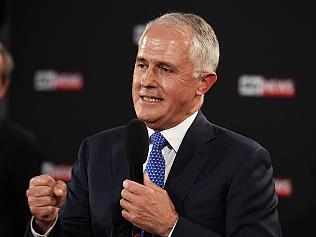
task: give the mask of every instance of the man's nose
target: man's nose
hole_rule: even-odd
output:
[[[158,85],[158,80],[157,73],[155,73],[155,72],[152,68],[148,68],[146,71],[146,72],[143,76],[141,80],[141,86],[146,87],[157,87]]]

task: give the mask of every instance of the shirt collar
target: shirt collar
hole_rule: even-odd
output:
[[[198,111],[196,111],[196,112],[187,118],[179,124],[174,127],[161,131],[161,133],[165,138],[174,150],[177,152],[186,133],[189,128],[193,122],[196,117],[198,113]],[[155,132],[154,130],[148,127],[147,128],[149,137]]]

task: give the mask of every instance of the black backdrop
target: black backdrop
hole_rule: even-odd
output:
[[[314,233],[312,224],[316,224],[314,212],[316,208],[316,147],[314,135],[316,131],[314,89],[316,85],[314,74],[315,17],[311,7],[302,1],[294,2],[271,0],[258,2],[252,1],[162,1],[78,1],[21,1],[13,0],[11,19],[11,47],[15,58],[16,66],[9,98],[9,115],[12,119],[33,130],[40,139],[42,152],[46,160],[51,162],[72,165],[75,160],[80,143],[83,138],[101,130],[126,123],[135,116],[131,99],[131,87],[134,59],[137,49],[133,40],[135,25],[141,25],[161,13],[174,10],[188,11],[201,15],[212,25],[217,33],[221,47],[221,57],[217,83],[207,96],[202,110],[210,121],[255,139],[270,151],[274,166],[276,178],[289,181],[294,191],[292,196],[285,197],[279,196],[279,210],[284,236],[306,236]],[[290,78],[294,83],[296,92],[294,97],[246,97],[238,94],[238,80],[241,75],[262,75],[267,78]],[[80,74],[84,84],[82,90],[59,90],[54,89],[41,91],[34,89],[34,79],[39,71],[53,71],[60,76],[66,75]]]

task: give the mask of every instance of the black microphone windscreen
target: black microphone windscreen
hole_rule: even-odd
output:
[[[124,142],[125,150],[125,154],[130,166],[130,179],[143,185],[143,164],[146,161],[148,152],[149,144],[148,132],[145,123],[137,119],[133,119],[127,124],[125,134]],[[133,225],[133,236],[141,236],[141,229]]]
[[[132,119],[134,120],[129,121],[126,127],[124,146],[125,144],[125,151],[126,157],[130,164],[139,165],[145,163],[145,162],[147,158],[149,143],[148,132],[145,123],[140,120],[136,119]]]

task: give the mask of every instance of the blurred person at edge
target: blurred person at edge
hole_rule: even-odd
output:
[[[37,147],[37,142],[33,134],[28,130],[9,120],[9,119],[5,117],[0,119],[0,178],[2,186],[2,191],[0,197],[0,202],[1,206],[0,211],[0,236],[17,237],[23,236],[25,229],[25,227],[30,217],[30,213],[25,195],[25,191],[28,187],[30,178],[36,175],[40,175],[41,156]],[[1,41],[0,44],[0,99],[2,101],[10,85],[10,79],[13,68],[13,60],[11,54]]]
[[[149,146],[149,155],[144,166],[144,185],[129,180],[129,165],[124,156],[124,142],[125,126],[109,129],[85,139],[81,146],[78,159],[73,167],[71,181],[67,187],[65,183],[45,175],[32,178],[27,193],[29,205],[33,216],[25,236],[110,237],[131,237],[135,226],[144,231],[142,236],[185,237],[193,236],[204,237],[281,237],[281,232],[277,209],[277,198],[274,187],[272,163],[268,151],[255,141],[213,124],[208,121],[201,111],[204,95],[217,80],[216,70],[219,59],[219,47],[217,38],[211,26],[203,19],[197,15],[184,13],[170,13],[161,16],[148,24],[139,42],[133,77],[132,92],[134,107],[137,117],[146,123],[149,138],[153,141]],[[157,169],[152,166],[158,156],[163,172],[153,176]]]

